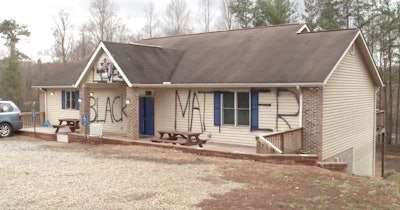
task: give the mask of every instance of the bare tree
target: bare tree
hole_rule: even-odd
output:
[[[179,35],[189,33],[191,32],[191,29],[188,24],[190,17],[190,11],[187,6],[187,4],[185,0],[171,0],[167,7],[165,16],[164,25],[164,33],[167,35]]]
[[[55,58],[60,61],[64,64],[67,64],[71,59],[72,52],[73,46],[73,25],[70,20],[70,15],[66,12],[64,10],[60,10],[57,15],[54,19],[55,27],[52,28],[53,34],[55,41],[53,48],[53,53]]]
[[[124,22],[126,23],[121,24],[119,27],[115,28],[115,37],[113,41],[116,41],[122,43],[127,43],[131,41],[132,32],[129,27],[127,27],[129,19]],[[119,20],[121,20],[120,22],[122,23],[122,19]]]
[[[143,29],[144,33],[144,36],[147,38],[152,38],[156,35],[157,31],[158,26],[159,28],[160,23],[155,13],[154,3],[152,0],[144,9],[146,23]]]
[[[210,30],[210,26],[213,19],[213,15],[211,9],[211,1],[209,0],[199,0],[198,5],[199,3],[199,7],[198,20],[202,28],[203,32],[209,32]]]
[[[218,25],[217,27],[222,30],[230,30],[236,28],[235,25],[235,19],[234,15],[229,8],[229,5],[231,5],[232,0],[222,0],[220,8],[220,15],[219,19],[217,23]]]
[[[89,29],[87,25],[83,24],[79,29],[78,36],[74,49],[73,60],[77,61],[83,58],[92,52],[95,47],[95,43]]]
[[[90,8],[91,19],[90,17],[88,26],[90,32],[91,32],[95,42],[97,43],[101,41],[116,41],[121,38],[117,35],[123,34],[126,28],[126,24],[122,24],[122,19],[117,16],[115,12],[116,11],[116,7],[111,0],[92,0]]]

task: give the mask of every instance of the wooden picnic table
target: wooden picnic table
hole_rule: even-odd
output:
[[[69,118],[60,118],[62,119],[57,119],[59,120],[59,124],[57,125],[52,125],[54,129],[55,127],[56,129],[55,133],[59,133],[58,132],[61,127],[69,127],[71,131],[72,132],[76,131],[75,130],[80,128],[79,123],[80,120],[79,119]]]
[[[182,145],[199,145],[199,147],[204,147],[201,145],[206,143],[206,140],[201,140],[198,136],[202,133],[196,132],[192,132],[173,130],[161,130],[157,131],[159,134],[159,139],[152,139],[152,141],[157,142],[162,142],[171,143],[175,144],[178,143]]]

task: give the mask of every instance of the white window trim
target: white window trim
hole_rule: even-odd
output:
[[[228,92],[232,92],[234,95],[234,109],[233,107],[234,113],[234,124],[225,124],[224,121],[224,109],[225,109],[223,105],[224,98],[223,95],[225,93],[222,93],[222,96],[220,101],[221,113],[220,120],[221,118],[221,125],[225,127],[235,127],[246,128],[250,128],[251,124],[251,92],[246,90],[241,90],[239,91],[226,91]],[[248,93],[248,102],[249,124],[247,125],[238,125],[238,110],[239,112],[238,103],[237,97],[238,99],[238,93],[242,93],[240,92],[247,93]],[[245,109],[240,109],[243,110]]]
[[[72,97],[75,93],[76,95],[75,91],[67,90],[65,90],[65,100],[64,98],[65,104],[65,110],[74,110],[77,108],[72,106],[75,106],[76,104],[75,98],[77,97]],[[69,94],[69,105],[68,102],[68,92]]]

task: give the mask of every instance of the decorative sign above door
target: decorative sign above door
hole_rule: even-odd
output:
[[[115,82],[119,82],[123,81],[123,79],[118,70],[117,70],[112,62],[108,56],[105,53],[100,56],[98,60],[97,65],[95,65],[93,75],[93,82],[106,82],[110,83]]]

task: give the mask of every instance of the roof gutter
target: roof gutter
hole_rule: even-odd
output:
[[[151,88],[239,88],[262,87],[292,87],[296,88],[303,87],[320,87],[324,86],[323,82],[298,83],[200,83],[180,84],[176,84],[169,82],[165,82],[162,84],[133,84],[128,87]]]

